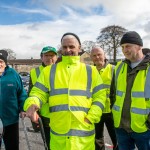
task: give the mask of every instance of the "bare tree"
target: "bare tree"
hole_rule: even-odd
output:
[[[92,48],[95,44],[97,42],[89,41],[84,41],[82,44],[82,48],[81,46],[82,51],[86,51],[90,53],[90,52]]]
[[[5,48],[1,49],[4,50],[6,50],[8,53],[8,58],[7,59],[9,60],[16,59],[16,54],[13,50]]]
[[[124,28],[120,26],[114,25],[110,25],[112,26],[108,26],[104,28],[100,31],[100,35],[97,38],[97,43],[99,43],[104,50],[109,56],[113,56],[113,59],[115,63],[116,61],[116,55],[118,51],[118,49],[120,46],[120,42],[122,35],[126,32],[128,31]]]

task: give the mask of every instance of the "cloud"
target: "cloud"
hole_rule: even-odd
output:
[[[103,26],[104,27],[109,19],[109,17],[107,18],[103,16],[97,16],[85,17],[84,20],[81,16],[77,16],[78,15],[76,14],[72,16],[76,16],[75,18],[69,17],[65,18],[65,20],[47,21],[39,23],[27,23],[15,25],[4,26],[0,26],[0,30],[3,35],[4,35],[3,40],[0,40],[0,48],[9,48],[13,50],[17,53],[17,58],[31,58],[31,57],[35,58],[39,58],[39,54],[43,46],[50,45],[57,47],[60,43],[61,36],[66,32],[73,32],[77,34],[78,34],[81,39],[82,43],[85,40],[90,40],[95,41],[95,40],[99,33],[101,26]],[[96,21],[96,25],[94,24],[95,20],[98,20]],[[79,18],[77,22],[76,17]],[[101,23],[101,20],[103,20],[103,23]]]
[[[0,6],[0,8],[7,9],[9,11],[19,13],[17,12],[22,13],[23,13],[27,14],[25,13],[30,14],[39,14],[47,16],[52,16],[52,13],[49,13],[51,12],[44,9],[30,9],[20,8],[12,6],[8,6],[4,5],[6,6],[2,5],[4,6]]]
[[[111,1],[109,0],[83,0],[81,4],[81,0],[72,1],[68,0],[54,1],[44,0],[34,0],[28,1],[32,6],[36,6],[31,12],[29,8],[22,8],[16,10],[22,12],[29,14],[35,13],[45,15],[49,15],[53,14],[53,20],[48,19],[44,21],[30,22],[26,22],[21,24],[9,25],[1,25],[0,28],[1,37],[0,44],[0,48],[9,48],[13,50],[17,54],[17,58],[39,58],[40,50],[45,46],[50,45],[56,47],[60,44],[60,40],[62,35],[66,32],[73,32],[77,34],[80,38],[82,43],[83,42],[88,40],[92,41],[96,41],[96,39],[99,34],[101,29],[109,25],[118,25],[123,27],[129,30],[135,30],[140,34],[144,41],[144,47],[150,47],[150,41],[149,43],[150,35],[150,9],[149,11],[150,1],[148,0],[134,0],[130,1],[128,0],[124,1],[116,0]],[[99,8],[100,8],[99,12],[94,10]]]
[[[31,39],[33,38],[27,35],[20,35],[19,38],[26,39]]]

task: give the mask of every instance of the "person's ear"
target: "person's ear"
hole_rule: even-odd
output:
[[[79,52],[81,52],[81,45],[79,45]]]

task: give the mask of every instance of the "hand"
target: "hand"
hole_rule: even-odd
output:
[[[38,123],[39,114],[38,116],[37,111],[38,109],[39,111],[39,107],[38,106],[33,104],[33,105],[30,106],[26,112],[26,116],[30,118],[33,122]]]
[[[20,113],[20,118],[24,119],[26,116],[26,112],[22,111]]]
[[[87,123],[92,124],[87,118],[84,118],[84,121]]]

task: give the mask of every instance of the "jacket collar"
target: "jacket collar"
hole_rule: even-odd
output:
[[[74,65],[80,63],[80,56],[62,56],[62,62],[66,63],[67,64],[73,65],[74,63]]]

